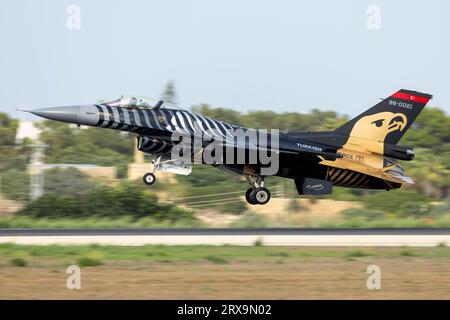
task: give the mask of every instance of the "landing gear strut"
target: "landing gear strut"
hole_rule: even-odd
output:
[[[143,177],[143,182],[147,185],[152,185],[155,183],[156,179],[156,178],[155,174],[154,174],[158,167],[161,159],[161,156],[159,156],[156,161],[153,162],[154,167],[152,172],[150,172],[146,173]]]
[[[248,203],[254,205],[258,204],[262,205],[267,203],[270,199],[271,195],[268,189],[264,187],[264,177],[257,177],[246,175],[247,180],[251,186],[246,192],[245,197]]]

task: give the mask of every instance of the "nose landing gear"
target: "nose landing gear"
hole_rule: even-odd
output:
[[[156,161],[153,162],[154,168],[153,167],[153,172],[147,172],[143,177],[143,182],[147,185],[152,185],[155,183],[156,179],[156,177],[154,173],[158,168],[160,163],[161,157],[162,156],[159,156]]]
[[[269,202],[271,195],[268,189],[264,187],[264,177],[257,177],[246,175],[247,180],[251,186],[246,192],[245,197],[248,203],[254,205],[263,205]]]
[[[155,183],[156,179],[155,175],[154,174],[154,173],[149,172],[147,173],[143,176],[143,182],[147,185],[153,185]]]

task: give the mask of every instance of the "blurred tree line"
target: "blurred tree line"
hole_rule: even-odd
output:
[[[45,150],[45,163],[64,163],[73,164],[86,163],[104,166],[117,166],[119,177],[125,177],[126,173],[126,165],[132,161],[133,149],[134,145],[132,135],[128,133],[112,130],[106,130],[95,127],[85,127],[79,128],[72,125],[49,120],[45,120],[37,124],[42,131],[40,138],[42,143],[48,146]]]
[[[159,221],[176,222],[182,220],[193,222],[196,220],[192,212],[181,209],[172,204],[164,203],[159,202],[156,195],[148,192],[141,184],[136,184],[128,182],[115,187],[99,185],[94,186],[90,189],[71,193],[62,193],[58,190],[46,193],[45,195],[30,203],[18,213],[18,215],[36,218],[85,218],[90,217],[118,219],[124,216],[130,217],[136,220],[146,217],[150,217]]]
[[[338,127],[348,121],[348,117],[344,115],[339,115],[335,112],[331,111],[321,111],[317,109],[313,109],[308,113],[287,112],[281,113],[277,113],[273,111],[251,111],[244,113],[232,109],[220,108],[213,108],[206,104],[202,104],[191,107],[193,112],[200,113],[206,116],[233,124],[251,128],[268,129],[274,128],[283,131],[293,132],[304,131],[321,131],[332,130]]]

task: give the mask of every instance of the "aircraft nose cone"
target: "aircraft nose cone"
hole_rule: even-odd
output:
[[[38,116],[53,120],[74,123],[76,123],[79,117],[80,110],[80,106],[66,106],[62,107],[56,107],[42,108],[29,111]]]

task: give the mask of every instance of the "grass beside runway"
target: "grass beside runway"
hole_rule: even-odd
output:
[[[410,299],[417,298],[450,299],[450,248],[442,245],[430,248],[396,247],[362,247],[358,248],[336,247],[266,247],[257,243],[252,247],[232,246],[168,246],[156,245],[131,247],[87,245],[83,246],[35,246],[8,244],[0,244],[0,299],[313,299]],[[375,264],[381,268],[382,280],[382,290],[368,290],[366,284],[368,275],[366,271],[368,266]],[[74,264],[81,266],[81,290],[70,290],[66,289],[67,267]]]
[[[239,262],[259,261],[278,262],[299,261],[311,258],[353,259],[364,257],[382,258],[411,257],[450,259],[450,248],[442,244],[431,248],[409,247],[361,247],[357,248],[339,247],[285,247],[265,246],[257,240],[254,246],[233,246],[229,245],[221,246],[196,245],[180,246],[151,245],[137,246],[114,246],[92,245],[71,246],[55,245],[42,246],[7,244],[0,244],[0,267],[12,265],[20,259],[24,261],[24,266],[30,266],[39,265],[41,260],[50,259],[61,264],[88,264],[99,265],[116,261],[144,261],[170,263],[185,262],[210,262],[220,264]]]
[[[376,248],[372,247],[349,248],[337,247],[267,247],[257,244],[251,247],[231,246],[152,246],[124,247],[88,245],[84,246],[30,246],[7,244],[0,244],[0,299],[298,299],[408,299],[419,298],[450,299],[450,247],[440,246],[431,248],[393,247]],[[66,268],[77,263],[81,268],[81,290],[67,290],[66,285],[67,277]],[[381,268],[382,290],[368,290],[366,285],[367,277],[367,267],[374,264]]]
[[[174,221],[157,219],[150,217],[136,219],[130,216],[124,216],[117,218],[103,218],[99,217],[79,218],[35,218],[19,216],[3,217],[0,216],[0,228],[8,229],[19,228],[42,228],[46,229],[55,228],[109,228],[136,228],[159,227],[201,227],[202,225],[198,220],[188,219],[179,219]]]
[[[263,227],[307,227],[330,228],[387,228],[391,227],[404,228],[415,228],[450,227],[450,218],[446,216],[433,219],[427,218],[391,218],[368,220],[359,217],[336,220],[330,220],[319,218],[306,221],[291,219],[271,220],[261,215],[255,214],[245,214],[239,216],[237,220],[230,225],[230,227],[242,228]],[[94,217],[78,219],[74,218],[33,218],[20,216],[0,217],[0,228],[6,229],[21,228],[41,228],[45,229],[56,228],[102,228],[106,229],[111,228],[137,228],[192,227],[209,227],[197,219],[180,219],[175,221],[156,219],[151,217],[147,217],[136,220],[135,218],[128,216],[124,216],[117,218],[108,218]]]

